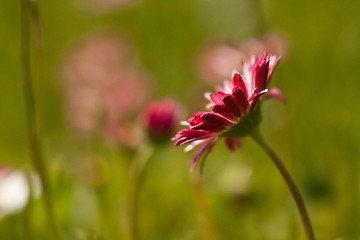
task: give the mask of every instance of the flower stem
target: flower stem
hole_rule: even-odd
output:
[[[22,75],[23,91],[24,95],[27,119],[28,137],[30,152],[30,157],[33,165],[40,177],[42,185],[44,204],[47,216],[49,239],[54,240],[58,239],[56,232],[55,222],[54,217],[51,198],[50,183],[45,162],[42,155],[42,147],[39,138],[38,117],[31,80],[30,53],[30,22],[31,6],[29,0],[21,0],[21,55]]]
[[[215,225],[212,213],[211,212],[209,201],[206,190],[205,191],[204,181],[202,177],[201,173],[196,172],[192,174],[192,182],[195,200],[195,202],[198,212],[200,224],[201,230],[202,228],[203,239],[210,240],[218,240],[219,238]]]
[[[37,107],[39,110],[37,111],[38,117],[38,121],[42,120],[41,119],[41,115],[42,111],[41,112],[42,106],[40,105],[43,101],[40,100],[42,100],[41,92],[42,94],[42,82],[44,78],[43,75],[43,40],[42,27],[39,8],[38,5],[37,0],[29,0],[29,10],[31,15],[33,30],[34,30],[35,44],[35,48],[34,52],[35,56],[35,60],[37,61],[35,75],[34,87],[34,92],[38,92],[37,93],[34,97],[35,97],[35,102],[37,102]]]
[[[268,155],[272,160],[280,172],[288,186],[291,193],[295,201],[301,216],[304,227],[309,240],[315,240],[315,238],[311,222],[303,200],[299,191],[294,181],[286,168],[284,164],[278,155],[274,150],[268,141],[258,128],[255,128],[250,135],[253,139]]]
[[[138,239],[138,209],[140,192],[141,188],[141,184],[144,176],[146,164],[147,164],[153,152],[153,147],[148,145],[140,146],[135,157],[132,161],[129,170],[127,196],[125,200],[125,235],[125,240],[134,240]]]
[[[28,166],[25,170],[25,173],[27,181],[29,188],[29,198],[27,203],[23,212],[24,224],[24,239],[32,240],[34,239],[33,234],[32,227],[32,223],[31,219],[32,219],[33,206],[34,186],[34,179],[32,176],[31,170]]]

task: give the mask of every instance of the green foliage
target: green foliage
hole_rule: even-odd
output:
[[[213,85],[201,80],[197,67],[197,57],[203,45],[212,39],[239,42],[269,31],[283,31],[290,40],[290,49],[274,72],[271,84],[280,88],[287,100],[286,106],[273,100],[262,103],[263,119],[261,127],[284,160],[305,198],[318,240],[360,238],[360,210],[359,163],[360,113],[357,109],[360,69],[360,34],[359,1],[312,0],[296,1],[265,0],[253,5],[250,0],[213,1],[209,0],[139,0],[136,4],[113,9],[108,12],[88,12],[79,8],[75,0],[61,1],[40,1],[39,8],[43,26],[44,43],[43,80],[37,96],[41,103],[41,122],[45,156],[50,170],[55,210],[58,226],[62,239],[121,239],[123,206],[129,164],[134,155],[133,151],[115,148],[99,139],[89,141],[81,140],[69,130],[64,112],[64,100],[61,94],[61,63],[65,53],[76,43],[90,34],[104,29],[119,32],[134,46],[136,62],[150,72],[155,84],[154,98],[176,96],[183,102],[189,113],[201,110],[206,103],[199,100],[203,91],[213,91]],[[242,150],[230,154],[224,145],[218,144],[207,160],[204,171],[204,177],[218,232],[222,239],[304,239],[298,214],[285,184],[265,154],[249,138],[244,138]],[[159,148],[149,163],[140,198],[140,239],[180,239],[189,240],[202,239],[188,168],[191,153],[184,153],[181,148],[174,148],[170,143]],[[0,4],[0,81],[1,85],[0,104],[0,161],[19,168],[27,167],[29,163],[25,111],[20,75],[20,1],[2,0]],[[0,240],[24,239],[25,215],[22,211],[0,219]],[[46,239],[45,222],[41,199],[34,199],[31,222],[34,239]],[[248,179],[227,178],[229,169],[235,171],[239,165],[249,170]],[[264,26],[258,29],[257,13],[263,15]],[[236,186],[242,181],[247,182],[246,190],[240,191]],[[241,171],[235,172],[243,176]]]

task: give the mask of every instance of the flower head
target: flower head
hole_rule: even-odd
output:
[[[280,58],[266,53],[259,58],[253,56],[249,61],[242,64],[242,77],[238,72],[233,74],[232,82],[226,80],[223,86],[216,86],[217,94],[206,93],[205,97],[209,99],[211,103],[207,106],[213,111],[209,112],[198,112],[194,113],[194,117],[190,118],[184,123],[190,129],[184,129],[178,132],[172,140],[175,140],[175,147],[183,144],[190,143],[184,150],[187,151],[199,147],[191,161],[191,171],[203,155],[204,159],[212,150],[219,137],[226,137],[226,145],[232,150],[240,146],[239,138],[248,135],[253,129],[259,125],[261,119],[260,118],[258,103],[262,96],[266,94],[283,100],[284,99],[278,89],[267,89],[273,71]]]
[[[150,137],[154,140],[158,141],[162,141],[170,139],[175,130],[177,124],[179,120],[180,111],[179,110],[179,104],[173,100],[167,99],[159,101],[155,101],[149,104],[146,108],[143,115],[143,123]]]
[[[152,94],[152,83],[150,74],[144,69],[134,60],[135,52],[134,48],[118,33],[111,31],[100,31],[102,32],[92,34],[73,46],[65,56],[62,65],[63,74],[59,80],[61,85],[64,98],[64,107],[66,116],[70,126],[78,136],[84,139],[90,139],[99,135],[109,144],[132,148],[136,147],[140,140],[139,132],[134,120],[142,109]]]
[[[211,83],[218,83],[228,76],[230,72],[241,64],[242,58],[245,62],[254,55],[260,55],[266,51],[282,57],[283,58],[287,56],[290,50],[290,41],[286,34],[279,32],[268,32],[260,38],[250,38],[240,42],[225,40],[212,40],[203,46],[198,57],[198,69],[203,79]]]
[[[28,178],[26,171],[22,169],[14,169],[11,167],[0,163],[0,219],[4,217],[15,213],[23,209],[26,205],[28,201],[30,192]],[[41,187],[41,183],[39,177],[36,173],[31,173],[29,176],[31,177],[34,184],[34,193],[36,197],[40,196],[42,190]]]

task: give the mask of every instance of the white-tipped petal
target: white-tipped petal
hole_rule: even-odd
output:
[[[182,121],[181,120],[180,125],[186,126],[189,126],[190,124],[186,121]]]
[[[233,69],[232,72],[232,76],[234,76],[234,74],[239,74],[239,71],[237,69]]]
[[[266,93],[270,90],[267,89],[265,89],[263,90],[258,94],[260,94]]]
[[[190,144],[184,148],[184,152],[187,152],[192,150],[199,145],[206,141],[207,140],[196,140],[194,141]]]
[[[205,91],[204,96],[207,100],[211,101],[211,96],[210,98],[211,93],[207,92],[206,93]]]
[[[194,150],[194,148],[193,144],[191,144],[189,145],[184,148],[184,152],[188,152],[192,150],[193,148]]]
[[[224,82],[224,89],[223,87],[224,93],[231,94],[232,92],[232,83],[230,81],[226,80]]]
[[[211,109],[211,107],[215,105],[215,104],[211,102],[212,103],[208,103],[206,106],[207,109]]]

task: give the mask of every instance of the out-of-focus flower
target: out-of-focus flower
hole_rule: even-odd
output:
[[[139,69],[126,69],[113,76],[113,78],[104,88],[103,103],[103,107],[107,111],[103,113],[108,122],[112,123],[121,120],[128,120],[129,116],[131,118],[138,114],[148,100],[151,92],[151,87],[148,81],[150,77],[143,71]]]
[[[147,73],[139,69],[127,69],[127,70],[114,77],[113,81],[104,89],[102,101],[103,105],[102,120],[103,127],[102,132],[105,138],[109,143],[118,144],[129,147],[135,147],[140,140],[141,136],[137,125],[133,122],[141,111],[151,95],[150,77]]]
[[[269,32],[259,39],[254,38],[239,42],[232,43],[222,42],[211,43],[204,47],[200,54],[198,63],[200,72],[203,78],[208,81],[215,83],[222,81],[228,77],[230,73],[240,65],[242,60],[248,61],[252,55],[259,55],[266,51],[282,57],[287,56],[289,49],[289,40],[287,36],[281,33]]]
[[[275,92],[267,89],[273,71],[280,58],[273,55],[263,54],[259,59],[254,56],[249,61],[242,64],[242,76],[238,73],[233,73],[232,83],[226,80],[223,86],[216,86],[217,94],[212,94],[208,93],[205,95],[210,101],[209,107],[213,112],[196,112],[193,117],[183,123],[190,129],[184,129],[178,132],[172,140],[176,140],[175,146],[191,143],[185,149],[186,152],[195,148],[199,147],[191,161],[191,171],[202,156],[206,157],[210,153],[218,139],[221,137],[225,137],[229,149],[233,150],[240,145],[238,138],[244,137],[250,133],[254,128],[258,126],[261,120],[259,110],[258,103],[262,96],[267,93],[268,95]],[[277,89],[273,97],[283,100],[281,93]]]
[[[124,122],[116,122],[110,123],[110,122],[105,126],[104,137],[107,142],[111,144],[121,144],[121,145],[129,148],[133,148],[137,146],[142,138],[143,135],[140,128],[139,128],[138,124],[132,122],[126,121],[122,121]]]
[[[149,104],[145,109],[143,116],[143,124],[147,132],[151,139],[158,141],[164,141],[169,140],[174,133],[176,127],[179,121],[180,115],[180,108],[178,103],[173,100],[169,99],[159,101],[155,101]]]
[[[71,127],[81,136],[88,139],[96,134],[103,136],[111,143],[127,145],[137,141],[128,137],[137,137],[135,128],[130,127],[126,132],[134,131],[134,134],[130,134],[125,138],[115,135],[117,131],[111,132],[112,130],[121,129],[123,133],[127,127],[131,126],[128,122],[134,120],[134,116],[138,114],[151,94],[151,86],[150,76],[142,69],[138,65],[133,59],[133,48],[120,37],[113,33],[107,33],[105,34],[96,34],[87,38],[75,47],[64,57],[63,72],[61,83],[64,95],[66,115]]]
[[[204,50],[201,54],[199,62],[200,73],[204,79],[209,80],[213,82],[217,82],[224,79],[235,69],[241,64],[241,60],[243,56],[242,52],[236,45],[224,44],[212,44]]]
[[[10,214],[16,213],[25,207],[29,198],[30,193],[30,189],[27,176],[25,170],[15,170],[9,167],[5,166],[0,166],[0,218]],[[41,193],[41,186],[39,177],[35,174],[31,174],[31,177],[34,184],[34,195],[38,197]]]
[[[282,58],[286,58],[289,52],[290,46],[290,41],[287,35],[283,33],[277,32],[270,32],[266,34],[260,39],[255,38],[247,40],[241,43],[239,47],[244,59],[250,59],[252,55],[259,55],[266,51],[274,54],[278,56],[282,56]]]

